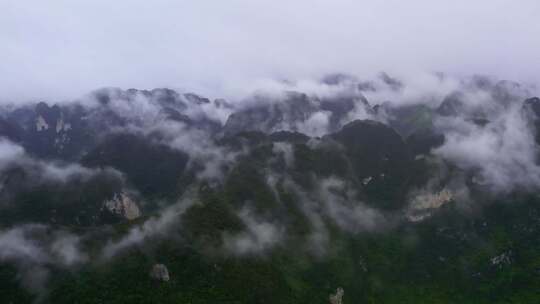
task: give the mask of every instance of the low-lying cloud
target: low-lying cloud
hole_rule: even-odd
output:
[[[239,211],[238,216],[246,227],[245,231],[240,232],[235,234],[227,233],[224,234],[224,249],[236,255],[261,254],[276,246],[283,240],[285,232],[283,226],[278,223],[273,223],[256,217],[251,210],[245,208]]]
[[[5,169],[18,166],[24,168],[38,181],[51,181],[64,183],[75,178],[85,180],[99,173],[105,173],[114,175],[121,179],[123,174],[111,168],[99,169],[92,169],[84,167],[77,163],[70,163],[54,161],[47,161],[34,158],[28,155],[23,147],[4,138],[0,138],[0,173],[3,173]]]
[[[534,138],[534,130],[528,125],[523,112],[521,103],[516,103],[507,108],[501,109],[497,114],[487,125],[483,126],[464,120],[463,117],[443,118],[438,121],[439,127],[445,130],[446,139],[444,144],[433,152],[455,163],[462,168],[479,170],[479,175],[476,181],[480,184],[489,186],[493,190],[506,192],[517,188],[536,189],[540,183],[540,168],[536,162],[538,147]]]
[[[51,267],[70,267],[87,261],[87,255],[80,250],[80,238],[77,236],[66,231],[55,230],[43,225],[28,224],[4,230],[0,230],[0,262],[8,262],[16,266],[19,272],[19,279],[23,285],[31,291],[41,296],[43,295]]]
[[[191,195],[186,194],[185,197],[174,204],[161,210],[160,213],[155,216],[151,217],[141,224],[133,227],[124,235],[120,239],[109,240],[108,242],[102,250],[102,258],[109,259],[122,252],[122,251],[138,245],[143,245],[145,241],[161,236],[166,236],[170,229],[180,224],[181,216],[185,211],[195,203],[195,201]]]

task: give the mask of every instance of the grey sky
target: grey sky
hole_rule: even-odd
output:
[[[369,76],[383,70],[410,77],[421,72],[442,71],[454,74],[483,73],[523,81],[540,81],[540,2],[536,0],[455,0],[451,1],[411,0],[366,1],[324,0],[236,0],[148,1],[60,0],[42,1],[0,0],[0,99],[73,98],[101,86],[149,88],[166,86],[194,90],[215,95],[225,94],[240,86],[255,87],[257,79],[274,78],[310,78],[329,72],[348,72],[363,76]]]

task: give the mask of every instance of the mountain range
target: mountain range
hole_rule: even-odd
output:
[[[475,76],[452,82],[438,74],[435,88],[420,90],[384,73],[369,81],[338,73],[319,80],[313,90],[260,91],[236,100],[215,99],[165,88],[149,90],[104,88],[69,102],[33,102],[3,105],[0,109],[0,299],[1,303],[492,303],[534,303],[540,299],[540,132],[540,101],[533,88],[515,82]]]

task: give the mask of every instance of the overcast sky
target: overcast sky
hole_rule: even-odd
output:
[[[538,82],[540,78],[540,0],[457,0],[447,1],[421,0],[356,1],[338,0],[193,0],[189,1],[141,0],[49,0],[0,0],[0,99],[74,98],[98,87],[109,86],[149,88],[166,86],[200,91],[217,95],[239,86],[249,86],[257,80],[266,78],[289,79],[316,77],[329,72],[347,72],[367,77],[381,71],[414,77],[415,73],[441,71],[453,74],[489,74],[514,80]]]

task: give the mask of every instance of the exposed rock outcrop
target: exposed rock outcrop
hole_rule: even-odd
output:
[[[337,287],[336,293],[329,296],[329,300],[330,304],[343,304],[343,301],[344,289],[340,287],[338,289]]]
[[[444,189],[440,191],[435,193],[423,193],[419,194],[412,199],[407,216],[408,220],[413,222],[417,222],[422,220],[430,216],[434,210],[439,208],[453,199],[453,194],[449,189]]]
[[[105,202],[105,207],[112,213],[123,217],[129,220],[133,220],[141,216],[141,212],[138,206],[124,191],[119,194],[115,194],[113,198]]]
[[[154,264],[150,272],[150,277],[155,280],[163,282],[168,282],[170,279],[169,272],[167,268],[164,264]]]
[[[501,254],[490,259],[490,261],[492,265],[500,268],[506,265],[507,265],[511,264],[512,260],[512,252],[513,251],[509,250],[502,253]]]
[[[39,115],[36,121],[36,129],[38,132],[43,130],[47,130],[49,127],[49,126],[45,120],[41,115]]]

